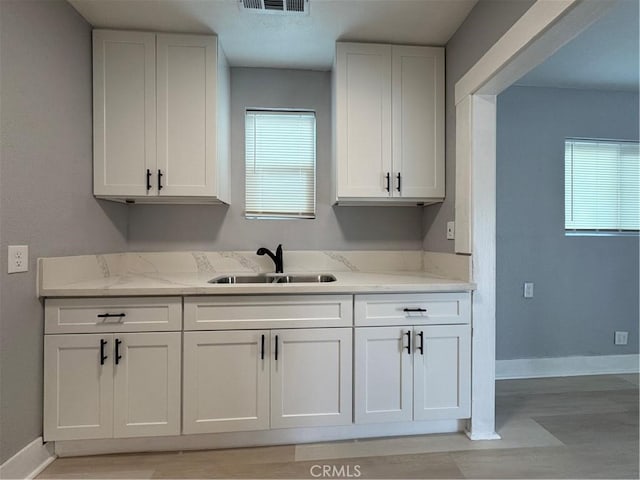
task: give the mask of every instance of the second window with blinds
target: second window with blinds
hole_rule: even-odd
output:
[[[292,218],[311,219],[315,218],[316,192],[316,121],[314,112],[304,111],[279,111],[247,110],[245,120],[245,217],[255,219],[273,219]]]

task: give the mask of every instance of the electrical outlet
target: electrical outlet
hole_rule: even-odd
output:
[[[532,282],[526,282],[524,283],[523,294],[524,298],[533,298],[534,294],[534,283]]]
[[[614,342],[615,345],[627,345],[628,343],[628,332],[626,331],[615,331],[615,335]]]
[[[29,263],[28,246],[26,245],[22,245],[18,246],[8,246],[8,273],[12,273],[27,272]]]
[[[446,235],[448,240],[452,240],[455,239],[455,222],[453,221],[449,221],[451,222],[447,222],[447,231]]]

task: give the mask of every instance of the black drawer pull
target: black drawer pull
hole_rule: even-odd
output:
[[[265,334],[261,335],[261,359],[264,360],[264,354],[265,338]]]
[[[158,191],[162,190],[163,189],[162,180],[163,175],[160,169],[158,171]]]
[[[278,335],[275,335],[275,359],[277,362],[278,358]]]
[[[386,185],[385,189],[388,193],[390,190],[390,174],[388,171],[385,176],[386,181]]]
[[[104,365],[104,363],[107,359],[108,357],[105,353],[105,346],[107,345],[107,341],[101,338],[100,343],[100,365]]]
[[[126,314],[125,313],[113,314],[107,313],[105,314],[98,314],[97,317],[100,318],[117,318],[115,317],[122,318],[126,316]]]
[[[420,350],[421,355],[424,355],[424,332],[422,331],[416,335],[419,337],[420,337],[420,341],[418,349]]]
[[[398,173],[397,176],[397,191],[400,192],[401,192],[401,173]]]
[[[404,308],[403,311],[408,313],[415,312],[426,312],[427,310],[423,308]]]
[[[411,355],[411,331],[409,330],[403,335],[406,335],[408,338],[407,345],[404,347],[402,348],[406,348],[409,355]]]
[[[119,347],[122,342],[120,339],[116,339],[115,342],[115,364],[117,365],[119,364],[119,360],[123,357],[120,355],[119,348]]]
[[[146,187],[147,191],[151,190],[152,186],[151,183],[151,176],[152,174],[150,169],[147,169],[146,178]]]

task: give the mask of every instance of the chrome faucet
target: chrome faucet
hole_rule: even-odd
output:
[[[262,247],[258,249],[256,253],[261,256],[266,254],[274,261],[275,265],[275,273],[283,273],[283,253],[282,246],[283,245],[279,244],[276,250],[275,256],[271,250],[266,248]]]

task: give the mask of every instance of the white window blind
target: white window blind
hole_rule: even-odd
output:
[[[637,142],[566,139],[565,144],[565,230],[570,231],[612,231],[617,232],[638,231],[640,227],[640,188],[639,147]]]
[[[250,218],[315,218],[316,162],[316,121],[314,112],[247,111],[245,120],[246,216]]]

